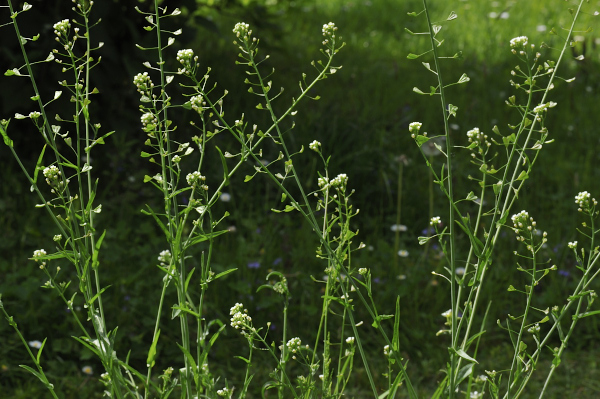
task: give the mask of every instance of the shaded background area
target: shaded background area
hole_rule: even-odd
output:
[[[232,93],[225,99],[226,116],[235,121],[243,112],[251,123],[266,124],[265,115],[254,109],[257,99],[246,92],[244,68],[235,64],[237,54],[231,30],[236,22],[247,21],[261,41],[261,53],[272,56],[264,70],[275,67],[274,86],[287,88],[278,106],[283,110],[297,90],[302,72],[311,73],[310,61],[319,57],[322,24],[334,20],[346,45],[335,62],[344,67],[316,89],[322,100],[302,103],[290,141],[295,149],[319,139],[326,154],[331,154],[330,172],[349,174],[354,206],[362,210],[354,221],[367,248],[354,259],[356,267],[369,267],[377,278],[380,313],[392,313],[396,295],[402,298],[402,355],[411,360],[409,370],[425,393],[440,378],[448,337],[434,335],[445,323],[440,314],[448,308],[448,288],[430,273],[444,267],[438,248],[418,246],[417,236],[426,235],[429,217],[447,212],[441,192],[430,185],[430,176],[406,126],[413,121],[422,121],[429,134],[439,134],[442,126],[437,99],[413,94],[412,87],[428,88],[433,81],[419,60],[406,60],[407,53],[422,53],[427,44],[403,30],[423,31],[422,20],[408,17],[407,12],[422,9],[418,1],[384,0],[370,1],[184,0],[163,2],[163,6],[182,8],[183,16],[168,21],[174,30],[181,26],[184,32],[167,52],[172,70],[177,49],[193,48],[203,66],[212,68],[211,81]],[[132,348],[132,364],[143,364],[150,339],[161,278],[156,258],[165,245],[152,220],[138,212],[145,204],[158,205],[160,194],[143,182],[143,175],[157,173],[140,155],[146,137],[139,124],[139,97],[131,81],[153,54],[138,50],[134,45],[151,46],[155,36],[143,30],[144,20],[133,8],[149,9],[148,1],[96,1],[93,17],[103,20],[92,32],[95,42],[104,42],[101,63],[93,70],[92,82],[101,92],[92,99],[93,120],[102,123],[102,131],[117,131],[95,154],[92,164],[100,180],[98,201],[104,205],[98,228],[108,230],[102,255],[102,277],[113,286],[106,294],[108,324],[121,326],[119,337],[123,351]],[[237,266],[239,270],[212,288],[208,317],[227,321],[229,306],[242,301],[250,310],[257,326],[272,320],[277,335],[281,306],[277,298],[257,289],[270,269],[286,272],[292,294],[292,335],[310,338],[318,325],[320,287],[310,277],[322,278],[324,266],[313,254],[318,242],[296,214],[274,214],[269,210],[278,205],[278,191],[261,176],[244,185],[243,176],[254,168],[249,164],[230,185],[231,201],[218,203],[216,211],[232,213],[222,226],[235,230],[216,241],[214,268],[218,271]],[[572,83],[557,82],[551,99],[559,104],[546,119],[554,143],[546,146],[515,210],[526,209],[550,235],[545,254],[560,270],[546,278],[538,289],[539,307],[562,304],[578,279],[574,261],[565,244],[578,238],[575,229],[580,224],[573,198],[581,190],[600,196],[599,142],[596,112],[600,80],[596,32],[578,34],[560,75],[577,79]],[[535,2],[523,1],[431,1],[432,13],[443,20],[453,9],[460,16],[443,31],[446,55],[463,51],[463,59],[443,63],[443,72],[451,82],[466,72],[472,81],[449,90],[449,101],[460,108],[452,127],[458,146],[466,142],[466,131],[476,126],[489,133],[495,124],[505,131],[520,118],[503,103],[513,92],[508,80],[516,62],[507,45],[514,36],[527,35],[533,44],[547,43],[550,48],[541,50],[545,58],[557,59],[560,39],[550,33],[553,27],[560,36],[570,20],[569,4],[562,1]],[[44,365],[59,390],[74,398],[79,391],[100,392],[94,378],[84,377],[80,368],[90,364],[99,375],[101,366],[69,336],[78,332],[58,299],[39,288],[46,279],[28,258],[36,248],[51,248],[54,230],[44,210],[35,208],[35,199],[5,145],[0,146],[0,287],[5,305],[30,340],[48,338]],[[481,370],[504,368],[509,337],[492,323],[522,308],[518,297],[505,294],[508,285],[522,279],[515,268],[515,241],[510,233],[499,244],[484,299],[492,302],[486,336]],[[598,370],[593,355],[599,332],[595,318],[581,320],[563,366],[570,371],[569,355],[589,374],[571,381],[571,371],[563,372],[557,386],[592,398],[599,386],[593,382]],[[38,42],[27,44],[31,60],[44,59],[54,45],[52,24],[72,15],[70,2],[36,1],[33,9],[19,18],[23,36],[42,34]],[[0,321],[0,387],[14,391],[14,397],[31,397],[30,378],[17,365],[29,363],[21,346],[7,324]],[[34,111],[29,82],[22,78],[0,76],[0,119]],[[216,343],[212,372],[239,383],[239,361],[232,357],[245,349],[238,335],[230,331]],[[11,123],[12,138],[28,169],[32,171],[42,146],[36,131],[24,121]],[[0,69],[7,70],[23,64],[11,27],[0,30]],[[47,99],[60,88],[55,82],[65,79],[57,65],[41,64],[33,69]],[[477,188],[467,176],[477,173],[466,154],[456,153],[458,196]],[[310,189],[316,187],[316,172],[322,170],[315,157],[307,156],[302,178]],[[180,359],[176,345],[160,347],[159,370]],[[188,125],[190,115],[177,113],[179,141],[188,141],[195,133]],[[590,1],[579,27],[598,27],[593,15],[600,2]],[[178,342],[178,327],[166,315],[162,337]],[[384,343],[365,328],[367,350],[379,354]],[[398,222],[398,195],[402,200],[400,223],[407,226],[396,245],[392,226]],[[67,95],[48,114],[70,115]],[[214,143],[226,151],[233,143],[220,136]],[[265,147],[264,158],[275,159],[277,149]],[[365,379],[357,360],[357,387]],[[221,173],[221,163],[215,159],[215,180]],[[3,9],[2,24],[9,16]],[[573,57],[584,54],[583,62]]]

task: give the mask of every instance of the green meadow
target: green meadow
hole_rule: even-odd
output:
[[[581,191],[600,197],[600,147],[596,104],[600,100],[599,1],[585,2],[569,40],[569,29],[580,2],[552,0],[544,1],[429,0],[428,13],[441,24],[439,53],[447,57],[435,68],[430,43],[427,25],[420,1],[265,0],[97,1],[89,12],[91,38],[95,60],[86,59],[83,34],[73,46],[83,58],[73,61],[64,54],[55,23],[69,17],[83,23],[90,2],[38,2],[12,20],[8,5],[23,10],[24,4],[10,1],[0,9],[0,66],[3,72],[24,65],[22,47],[31,61],[44,60],[53,47],[65,61],[32,65],[45,111],[37,120],[29,112],[40,111],[28,76],[0,76],[0,119],[11,120],[0,150],[0,302],[18,326],[18,334],[7,316],[0,319],[0,398],[48,398],[152,397],[169,397],[327,398],[494,397],[488,370],[506,374],[495,379],[503,397],[546,398],[596,398],[600,390],[598,358],[600,326],[593,301],[596,280],[578,291],[597,269],[593,204],[587,219],[573,199]],[[568,40],[553,88],[539,91],[556,104],[539,120],[548,131],[542,150],[514,147],[520,162],[505,160],[511,144],[502,138],[529,125],[521,119],[530,111],[510,106],[510,96],[526,97],[511,81],[519,60],[509,42],[524,35],[545,60],[556,60]],[[500,171],[535,166],[505,189],[516,201],[492,245],[493,259],[478,290],[476,311],[472,299],[452,303],[451,290],[478,288],[477,273],[468,269],[477,238],[485,244],[498,219],[477,219],[478,212],[498,213],[500,195],[491,188],[480,196],[482,169],[470,152],[467,132],[476,127],[499,143],[490,147],[488,163]],[[539,360],[533,355],[540,336],[527,335],[525,347],[513,355],[522,309],[547,310],[541,333],[549,332],[555,306],[578,302],[564,316],[562,330],[543,343]],[[535,249],[533,270],[521,271],[530,255],[516,239],[510,216],[524,209],[538,222],[539,235],[529,237]],[[147,19],[157,8],[182,11],[160,25],[165,32],[183,31],[161,55],[135,47],[157,47],[156,18]],[[470,81],[444,89],[448,101],[459,108],[456,116],[444,121],[434,75],[423,62],[454,83],[465,73]],[[158,97],[139,102],[151,89],[133,79],[148,70],[157,88],[166,75],[177,75]],[[452,332],[466,316],[473,326],[466,352],[457,352]],[[448,186],[453,187],[462,215],[479,228],[467,233],[449,212]],[[264,81],[259,84],[247,51],[257,44]],[[241,302],[252,322],[232,327],[233,306]],[[80,64],[83,89],[56,83],[74,78],[68,62]],[[50,141],[40,133],[56,123],[73,138],[73,147],[60,134]],[[37,361],[53,388],[19,365],[35,368],[35,356],[43,341],[43,354]],[[97,137],[115,131],[87,153],[86,128]],[[70,201],[60,182],[69,173],[73,192],[85,202]],[[231,31],[240,20],[248,23],[257,42],[245,41],[246,30]],[[44,168],[68,163],[74,166],[54,179]],[[411,137],[410,123],[420,121],[429,138]],[[114,363],[102,343],[103,328],[120,361]],[[41,36],[20,47],[13,22],[17,20],[22,37]],[[470,364],[461,383],[445,377]],[[525,377],[529,383],[518,393],[506,385]],[[340,54],[321,53],[335,38]],[[271,107],[264,98],[285,88]],[[203,110],[196,112],[192,94],[201,97]],[[428,140],[435,135],[452,137],[452,149],[443,139]],[[583,313],[572,334],[567,323]],[[331,69],[310,61],[332,59]],[[302,349],[288,342],[293,336],[302,338]],[[273,123],[273,114],[286,115],[285,123]],[[185,59],[182,49],[192,49],[196,58]],[[42,248],[56,258],[32,255]],[[472,190],[480,199],[461,202]],[[45,206],[38,194],[58,201]],[[33,185],[22,169],[39,177]],[[544,387],[548,371],[556,369],[548,386]],[[331,20],[337,31],[321,31]],[[186,141],[196,149],[184,157]],[[397,358],[383,351],[391,343]],[[98,91],[84,100],[87,87]],[[344,173],[348,182],[331,182]],[[322,370],[330,355],[330,374]],[[557,267],[540,277],[539,269]],[[456,393],[443,388],[456,382]],[[82,15],[70,10],[79,3]],[[50,102],[57,90],[66,92]]]

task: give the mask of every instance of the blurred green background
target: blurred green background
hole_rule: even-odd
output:
[[[348,173],[354,206],[361,209],[354,226],[367,248],[355,256],[355,266],[370,267],[378,285],[377,300],[381,313],[392,313],[397,294],[402,298],[402,355],[410,359],[409,371],[424,395],[431,393],[446,359],[447,337],[434,335],[445,323],[440,314],[449,307],[449,292],[443,281],[430,275],[444,266],[437,246],[419,247],[416,237],[426,234],[430,216],[446,214],[443,195],[431,186],[429,173],[407,130],[408,122],[421,121],[430,134],[440,134],[442,127],[438,99],[412,93],[412,87],[428,88],[433,82],[420,60],[406,60],[407,53],[423,53],[427,43],[403,30],[423,31],[423,19],[407,17],[407,12],[423,9],[420,0],[298,0],[184,0],[163,2],[163,6],[182,8],[182,16],[167,22],[184,30],[168,54],[173,69],[177,49],[193,48],[203,66],[212,67],[211,80],[230,92],[225,103],[226,116],[235,121],[243,112],[251,123],[266,124],[265,115],[254,109],[256,98],[247,93],[244,69],[235,63],[237,54],[231,30],[236,22],[246,21],[261,41],[261,54],[272,56],[264,70],[275,67],[274,85],[287,88],[278,105],[282,110],[296,93],[302,72],[311,73],[310,61],[319,58],[322,25],[333,20],[346,45],[335,62],[344,67],[315,90],[322,99],[301,104],[290,143],[297,149],[315,139],[322,142],[325,154],[331,154],[330,174]],[[146,138],[139,125],[139,98],[132,83],[133,75],[144,70],[142,63],[152,56],[135,48],[135,44],[151,45],[155,37],[142,29],[144,22],[133,6],[148,9],[148,1],[103,1],[95,3],[93,17],[103,20],[92,32],[95,42],[104,42],[101,64],[93,70],[92,83],[101,92],[93,100],[93,120],[102,123],[104,131],[117,130],[93,158],[94,169],[100,180],[98,201],[103,204],[98,229],[108,229],[102,255],[102,281],[113,286],[104,296],[108,324],[119,327],[119,345],[124,353],[131,348],[132,364],[143,366],[150,341],[161,280],[156,258],[165,245],[152,220],[138,212],[146,204],[157,206],[162,198],[151,186],[143,184],[143,175],[157,173],[139,154]],[[550,235],[544,256],[560,269],[542,281],[536,300],[541,308],[562,304],[578,280],[575,261],[565,246],[568,241],[581,240],[575,230],[580,223],[573,198],[581,190],[600,196],[599,144],[597,106],[600,95],[598,35],[593,31],[577,33],[560,76],[577,79],[570,84],[558,81],[550,99],[558,103],[546,119],[554,144],[546,145],[514,212],[525,208]],[[255,293],[270,269],[287,274],[292,296],[291,334],[309,340],[317,327],[321,287],[310,279],[322,277],[325,265],[313,256],[318,241],[297,214],[273,214],[269,209],[278,206],[278,191],[261,175],[248,184],[242,183],[249,164],[228,187],[231,201],[218,203],[218,210],[232,213],[222,225],[234,231],[217,239],[213,268],[223,270],[236,266],[239,270],[210,289],[209,317],[227,321],[229,306],[243,301],[258,326],[272,320],[274,338],[279,331],[281,303],[266,291]],[[466,72],[472,81],[449,90],[449,102],[459,107],[458,118],[451,123],[458,145],[465,142],[466,131],[476,126],[489,134],[495,124],[503,131],[520,117],[503,103],[513,92],[508,80],[516,62],[507,44],[514,36],[525,35],[538,46],[544,41],[543,59],[556,59],[573,2],[557,1],[429,1],[434,17],[443,20],[453,9],[460,17],[444,27],[442,52],[450,56],[461,50],[464,58],[445,62],[442,66],[447,82]],[[15,317],[28,340],[49,340],[43,356],[46,372],[65,397],[102,397],[96,378],[102,371],[94,358],[70,337],[78,332],[58,298],[40,288],[46,279],[28,258],[37,248],[51,248],[55,231],[44,210],[35,208],[35,199],[5,145],[0,146],[0,287],[6,309]],[[515,267],[513,235],[507,234],[499,245],[483,299],[492,303],[481,351],[480,370],[507,368],[508,336],[495,326],[495,320],[520,312],[522,298],[505,293],[509,284],[522,280]],[[550,396],[597,397],[599,389],[597,360],[598,322],[593,317],[581,320]],[[29,363],[24,349],[6,322],[0,322],[0,397],[44,397],[42,386],[17,365]],[[28,44],[31,59],[44,59],[54,44],[52,24],[73,16],[70,2],[33,1],[34,8],[18,18],[24,37],[41,33],[40,41]],[[217,342],[211,362],[213,373],[239,386],[241,363],[232,356],[244,352],[244,341],[230,331]],[[34,111],[27,80],[0,76],[0,119]],[[12,123],[12,138],[28,169],[32,170],[43,143],[28,123]],[[162,337],[174,344],[160,347],[159,369],[179,365],[178,326],[165,316]],[[0,69],[7,70],[23,64],[11,26],[0,30]],[[458,197],[478,188],[467,176],[477,172],[465,154],[456,151]],[[33,69],[47,97],[60,87],[55,83],[64,78],[56,65],[42,64]],[[385,371],[381,340],[365,326],[365,342],[381,372]],[[581,31],[599,26],[593,14],[600,6],[600,1],[589,1],[578,27]],[[316,186],[316,172],[322,168],[308,153],[302,177],[309,188]],[[179,141],[187,141],[194,133],[185,114],[177,116]],[[400,223],[408,227],[394,244],[400,169],[402,174]],[[361,382],[367,382],[356,360],[357,379],[348,397],[361,397]],[[70,115],[67,98],[49,112]],[[226,150],[235,144],[220,136],[215,143]],[[256,378],[257,388],[266,380],[270,365]],[[85,364],[94,367],[94,376],[87,376],[80,371]],[[276,148],[265,148],[265,159],[276,158]],[[9,22],[8,11],[1,8],[1,23]],[[215,180],[221,175],[221,164],[215,159]],[[583,62],[573,57],[584,54]]]

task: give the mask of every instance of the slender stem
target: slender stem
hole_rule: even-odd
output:
[[[453,188],[453,173],[452,166],[453,146],[449,128],[447,104],[445,96],[445,92],[437,49],[437,44],[435,40],[433,28],[427,4],[427,0],[423,0],[424,9],[427,20],[431,45],[433,53],[436,73],[438,80],[446,141],[446,145],[447,193],[449,201],[449,218],[450,268],[451,272],[450,285],[452,309],[451,314],[451,345],[452,349],[450,357],[449,398],[453,399],[455,392],[456,367],[457,359],[456,348],[458,339],[457,332],[456,284],[455,273],[456,266],[455,229],[455,222]]]

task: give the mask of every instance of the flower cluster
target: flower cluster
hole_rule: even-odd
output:
[[[160,262],[161,266],[166,266],[164,265],[170,264],[172,257],[170,250],[166,249],[168,250],[165,250],[161,251],[158,257],[158,261]]]
[[[189,173],[186,177],[187,183],[191,186],[198,186],[203,190],[208,190],[208,186],[202,183],[206,180],[206,177],[202,175],[197,171],[193,171],[195,172]]]
[[[578,242],[576,241],[572,241],[574,242],[568,242],[568,248],[572,249],[576,249]]]
[[[180,73],[188,73],[192,74],[195,70],[196,66],[197,66],[198,56],[194,56],[193,50],[189,49],[183,49],[178,51],[176,57],[177,61],[183,65],[183,68],[177,70]]]
[[[431,218],[430,223],[431,226],[436,226],[441,224],[441,218],[438,216],[436,216]]]
[[[523,242],[527,239],[523,235],[527,235],[530,240],[533,240],[533,236],[532,232],[535,233],[537,232],[536,228],[536,222],[533,218],[529,216],[528,212],[524,211],[524,210],[512,216],[511,218],[513,222],[514,230],[517,236],[517,241]],[[547,243],[547,232],[542,232],[542,244]],[[534,249],[532,245],[527,245],[527,249],[531,251]]]
[[[341,190],[345,190],[347,184],[348,178],[346,174],[339,174],[338,176],[331,180],[331,186],[335,188],[337,188]]]
[[[43,173],[43,174],[46,178],[46,180],[47,184],[51,186],[55,185],[58,180],[61,173],[59,169],[54,165],[44,168]]]
[[[315,140],[309,144],[309,148],[314,151],[317,152],[321,151],[320,150],[321,144],[319,141]]]
[[[289,340],[286,345],[288,351],[295,354],[296,353],[301,349],[301,340],[298,336]]]
[[[325,38],[322,45],[326,45],[330,43],[330,40],[335,40],[336,36],[335,37],[335,32],[338,29],[333,22],[329,22],[331,23],[324,24],[322,30],[323,35]]]
[[[251,36],[252,32],[249,28],[249,24],[242,22],[238,22],[235,26],[233,30],[237,38],[241,38],[243,40],[249,40]]]
[[[527,45],[529,39],[525,36],[520,36],[514,38],[510,40],[510,46],[512,49],[523,48]]]
[[[140,119],[142,123],[144,130],[148,132],[149,131],[153,130],[158,122],[157,118],[156,117],[153,113],[147,112],[143,114],[142,115]]]
[[[523,210],[520,213],[514,214],[511,218],[514,228],[518,231],[526,229],[530,231],[536,224],[532,217],[530,217],[527,211]]]
[[[317,182],[320,189],[324,189],[328,187],[329,181],[327,177],[320,177]]]
[[[228,397],[231,395],[232,391],[230,388],[225,387],[222,389],[217,390],[217,395],[218,395],[222,397]]]
[[[467,132],[467,135],[469,143],[475,143],[477,147],[481,147],[479,149],[479,154],[483,153],[483,151],[482,147],[486,146],[487,147],[491,146],[491,143],[487,140],[488,136],[481,132],[479,128],[475,127]]]
[[[355,337],[349,337],[346,339],[346,343],[350,345],[354,345],[355,341]]]
[[[591,197],[591,194],[586,191],[582,192],[580,192],[575,198],[575,202],[578,206],[580,208],[577,210],[581,212],[585,210],[587,212],[591,211],[593,207],[597,206],[597,200]]]
[[[205,108],[204,108],[206,104],[201,95],[197,95],[190,98],[190,104],[193,110],[199,113],[200,114],[202,114]]]
[[[34,119],[32,120],[37,120],[41,115],[41,113],[37,111],[33,111],[29,113],[29,118]]]
[[[540,332],[540,328],[539,323],[536,323],[527,330],[529,333],[536,334]]]
[[[245,310],[242,303],[236,303],[230,310],[231,317],[230,322],[231,326],[237,329],[241,329],[243,330],[249,327],[253,319],[247,314],[248,312],[246,308]]]
[[[147,71],[142,73],[138,73],[138,74],[134,76],[133,82],[136,87],[138,92],[143,94],[146,92],[150,91],[154,86],[154,85]]]
[[[392,351],[391,352],[390,347],[389,345],[385,345],[383,349],[384,356],[389,357],[391,355]]]
[[[54,31],[54,32],[57,36],[59,39],[62,35],[65,39],[71,26],[69,21],[68,19],[64,19],[64,20],[58,22],[53,25]]]
[[[418,133],[419,135],[419,132],[422,126],[422,123],[418,122],[413,122],[409,124],[409,129],[412,138],[415,138]]]

